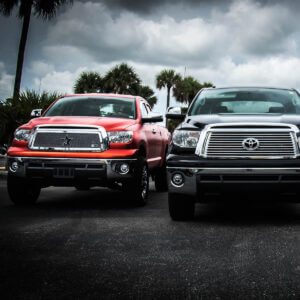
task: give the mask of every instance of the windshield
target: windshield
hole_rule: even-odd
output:
[[[300,98],[296,91],[290,90],[271,89],[261,88],[253,88],[251,89],[243,88],[237,89],[214,89],[202,91],[192,105],[189,111],[188,115],[217,114],[296,114],[300,113]]]
[[[67,97],[60,99],[46,112],[44,116],[83,116],[104,117],[123,118],[136,119],[136,107],[135,100],[126,98],[104,97],[86,97],[83,96],[79,97]]]

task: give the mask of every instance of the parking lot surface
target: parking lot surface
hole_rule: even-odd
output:
[[[0,180],[0,293],[2,299],[194,299],[300,299],[300,204],[285,204],[263,203],[259,200],[254,203],[241,197],[234,204],[223,198],[221,203],[198,205],[195,220],[188,222],[173,222],[169,217],[167,209],[167,193],[156,193],[153,189],[147,206],[136,208],[128,205],[122,193],[103,189],[94,189],[87,192],[77,191],[72,188],[48,188],[42,191],[39,203],[33,207],[16,207],[9,202],[5,180]]]
[[[6,161],[6,157],[1,155],[0,156],[0,170],[5,167]]]

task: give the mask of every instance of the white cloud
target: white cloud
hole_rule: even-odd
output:
[[[34,61],[32,62],[30,67],[29,70],[31,73],[37,76],[44,76],[49,73],[55,70],[53,64],[49,64],[43,61],[37,60],[39,61]]]
[[[272,58],[248,60],[248,62],[239,64],[235,63],[230,59],[224,59],[220,64],[217,69],[212,68],[194,69],[188,70],[189,74],[196,77],[199,81],[212,81],[215,85],[220,86],[274,86],[291,88],[292,87],[300,89],[300,58],[288,57],[272,57]]]
[[[14,76],[9,74],[7,74],[4,63],[0,61],[0,100],[4,100],[7,98],[12,96],[13,90],[13,86]]]
[[[77,72],[63,71],[64,72],[55,71],[51,72],[40,78],[35,77],[34,80],[34,88],[41,91],[43,90],[51,92],[58,92],[64,94],[69,94],[73,92],[73,88],[75,81],[81,72],[85,70],[84,68],[79,68],[75,71]]]
[[[262,56],[276,53],[285,54],[295,53],[296,49],[296,44],[292,36],[297,27],[297,19],[293,13],[289,8],[279,4],[275,4],[266,6],[258,2],[247,0],[235,0],[231,5],[225,14],[217,10],[213,10],[212,19],[213,24],[220,23],[225,27],[227,32],[226,39],[228,48],[232,54],[238,57],[245,57],[248,55]]]

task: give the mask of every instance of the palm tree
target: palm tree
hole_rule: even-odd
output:
[[[213,87],[213,84],[209,82],[205,82],[201,84],[201,83],[191,76],[188,76],[181,80],[176,83],[173,89],[173,95],[176,99],[176,101],[184,103],[190,104],[198,92],[200,90],[205,87]]]
[[[48,20],[54,17],[59,6],[60,6],[66,3],[72,3],[74,0],[51,0],[47,1],[43,0],[1,0],[0,5],[0,12],[6,16],[10,16],[14,8],[14,7],[18,7],[18,17],[23,19],[23,23],[21,37],[19,47],[15,79],[13,95],[13,99],[18,100],[19,96],[21,81],[24,57],[25,50],[29,27],[31,15],[32,11],[35,16],[41,17],[45,20]]]
[[[127,94],[136,95],[139,93],[141,80],[137,74],[132,67],[125,63],[120,64],[114,67],[109,71],[108,71],[103,80],[103,86],[104,92],[110,93]]]
[[[77,93],[94,93],[98,92],[102,90],[102,80],[100,74],[96,72],[82,72],[76,82],[74,86],[74,92]]]
[[[177,73],[172,69],[167,70],[166,68],[165,70],[161,71],[156,77],[156,86],[158,89],[167,88],[167,108],[169,107],[170,103],[170,91],[173,86],[178,82],[181,81],[181,75]]]
[[[154,103],[155,105],[157,101],[157,97],[155,96],[154,95],[154,91],[148,86],[140,86],[139,96],[140,96],[146,100],[147,100],[151,107],[153,107]]]

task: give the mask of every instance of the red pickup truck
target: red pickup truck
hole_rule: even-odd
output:
[[[146,203],[149,187],[149,175],[153,176],[157,190],[162,191],[167,189],[165,159],[170,141],[170,134],[166,128],[156,124],[162,120],[162,116],[152,112],[149,104],[143,98],[135,96],[111,94],[77,94],[62,97],[57,100],[41,115],[41,110],[34,110],[32,114],[33,119],[16,130],[12,145],[9,149],[7,162],[8,170],[7,186],[10,198],[16,204],[34,204],[39,196],[41,188],[52,186],[74,186],[79,190],[84,190],[94,186],[101,186],[120,189],[124,190],[135,204],[142,205]]]

